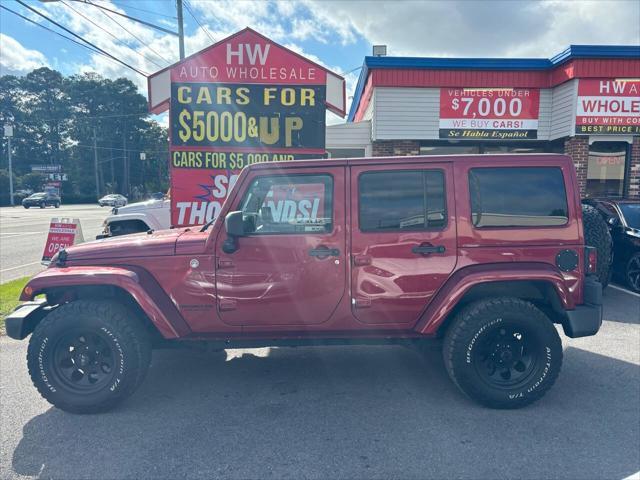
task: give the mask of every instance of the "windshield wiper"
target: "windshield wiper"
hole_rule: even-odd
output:
[[[214,223],[216,219],[214,218],[212,219],[203,225],[203,226],[200,230],[200,232],[204,232],[205,231]]]

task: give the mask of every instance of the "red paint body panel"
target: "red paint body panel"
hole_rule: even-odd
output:
[[[584,277],[582,220],[575,173],[570,157],[555,155],[481,155],[475,156],[408,157],[306,161],[260,164],[244,169],[214,224],[205,232],[183,229],[122,237],[68,248],[65,267],[53,265],[29,281],[21,300],[29,300],[47,288],[87,285],[113,285],[130,293],[165,338],[245,338],[356,337],[363,338],[432,336],[467,290],[481,282],[533,280],[552,284],[564,309],[570,309],[582,303]],[[568,202],[569,221],[565,226],[549,228],[507,228],[477,229],[472,227],[467,175],[474,166],[555,166],[562,170]],[[257,176],[288,174],[323,174],[333,177],[333,231],[324,233],[241,236],[235,253],[225,253],[221,247],[227,236],[223,221],[228,212],[238,210],[246,189]],[[365,171],[394,170],[439,170],[444,172],[448,223],[439,231],[361,232],[359,227],[358,176]],[[565,248],[578,251],[578,267],[570,272],[562,272],[554,265],[557,254]],[[445,246],[444,252],[422,256],[411,253],[412,247],[426,243]],[[323,259],[309,256],[309,250],[321,246],[338,249],[338,255]]]
[[[550,282],[554,287],[565,309],[573,309],[574,305],[571,295],[564,283],[563,277],[558,270],[547,264],[542,263],[536,264],[520,263],[516,264],[494,265],[478,265],[459,270],[452,276],[434,300],[427,308],[415,328],[417,332],[426,335],[434,335],[439,327],[444,321],[447,315],[471,287],[483,283],[502,281],[532,280]]]

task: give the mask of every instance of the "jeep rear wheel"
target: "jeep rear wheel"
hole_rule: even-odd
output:
[[[596,248],[598,257],[597,266],[597,277],[603,288],[607,286],[611,278],[611,267],[612,245],[611,235],[608,226],[596,208],[589,205],[582,204],[583,228],[584,230],[585,244]]]
[[[150,340],[145,329],[129,311],[119,304],[105,301],[80,300],[60,306],[47,315],[36,328],[29,342],[27,358],[30,375],[35,386],[44,398],[58,408],[73,413],[95,413],[107,411],[131,395],[143,380],[149,365],[151,356]]]
[[[550,389],[560,372],[563,354],[560,338],[552,322],[534,304],[515,298],[496,298],[475,302],[464,308],[454,319],[447,331],[443,347],[444,362],[450,377],[460,390],[474,400],[490,408],[519,408],[537,401]]]

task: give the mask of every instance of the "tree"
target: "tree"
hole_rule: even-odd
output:
[[[85,73],[68,77],[48,68],[39,68],[22,77],[8,75],[0,77],[0,121],[14,124],[13,153],[14,172],[21,184],[25,184],[24,176],[30,174],[32,165],[60,165],[70,180],[63,183],[62,191],[66,201],[88,201],[96,197],[94,147],[95,130],[99,165],[100,192],[105,193],[107,184],[120,193],[128,193],[128,185],[137,185],[139,190],[164,190],[168,182],[168,131],[149,118],[145,97],[138,92],[135,85],[125,78],[107,79],[95,73]],[[148,161],[143,165],[139,158],[142,151],[146,152]],[[0,161],[0,168],[6,168],[6,155]],[[26,182],[31,184],[37,181],[35,177],[27,177]]]

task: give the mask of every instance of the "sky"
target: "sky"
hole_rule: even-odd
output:
[[[389,56],[550,58],[572,44],[640,45],[640,0],[581,1],[577,0],[514,1],[422,1],[244,0],[184,0],[185,49],[188,56],[247,26],[346,77],[349,107],[364,55],[370,55],[373,44],[387,44]],[[24,0],[28,4],[108,52],[145,73],[152,73],[178,60],[178,42],[175,36],[145,26],[99,8],[91,3],[138,18],[173,31],[177,30],[175,0],[89,0],[89,4],[76,0],[46,1]],[[131,79],[146,97],[146,80],[144,76],[24,20],[5,10],[0,10],[0,74],[23,75],[40,66],[47,66],[68,75],[88,71],[95,71],[110,79],[124,76]],[[0,0],[0,4],[53,29],[69,35],[13,0]],[[328,123],[341,123],[343,119],[329,113]]]

